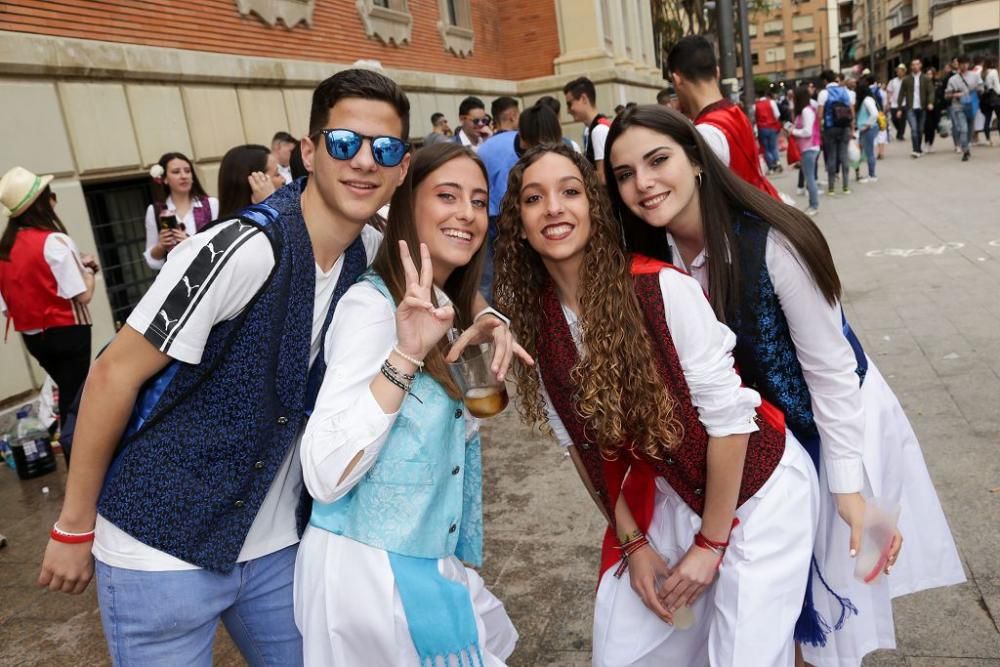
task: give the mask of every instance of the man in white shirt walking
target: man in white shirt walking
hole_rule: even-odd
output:
[[[899,95],[901,88],[903,79],[906,75],[906,66],[901,63],[896,68],[896,76],[888,82],[886,89],[889,98],[890,116],[896,131],[896,140],[901,141],[905,140],[906,118],[897,113],[899,106]]]

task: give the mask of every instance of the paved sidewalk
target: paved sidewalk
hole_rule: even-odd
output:
[[[870,656],[865,667],[1000,667],[1000,506],[1000,285],[1000,149],[976,149],[969,164],[948,150],[912,161],[907,143],[895,143],[879,166],[878,184],[852,185],[853,195],[822,198],[817,221],[830,241],[845,288],[845,307],[850,321],[903,404],[915,428],[970,576],[968,584],[914,595],[895,602],[899,650]],[[601,521],[564,453],[546,437],[528,431],[510,410],[485,426],[486,581],[505,604],[522,637],[511,665],[589,665],[590,630]],[[108,664],[93,588],[79,598],[47,593],[32,587],[47,533],[61,503],[64,473],[25,483],[0,469],[0,530],[12,543],[0,551],[0,665]],[[222,630],[215,659],[220,666],[243,664]],[[780,189],[793,194],[796,174],[793,170],[775,180]],[[950,139],[938,140],[940,149],[950,148]]]

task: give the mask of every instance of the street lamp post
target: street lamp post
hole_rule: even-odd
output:
[[[743,105],[748,116],[753,120],[753,114],[755,94],[753,87],[752,53],[750,43],[748,9],[747,5],[750,0],[738,0],[742,58],[742,66],[744,86],[743,97]]]
[[[716,0],[717,18],[719,41],[721,82],[726,96],[730,101],[735,101],[738,85],[736,73],[735,41],[734,37],[735,29],[733,17],[733,0]]]

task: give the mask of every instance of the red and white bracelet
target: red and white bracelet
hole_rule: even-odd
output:
[[[79,544],[94,541],[95,533],[94,529],[81,533],[76,533],[65,531],[58,527],[58,523],[54,523],[50,533],[51,538],[56,541],[68,544]]]

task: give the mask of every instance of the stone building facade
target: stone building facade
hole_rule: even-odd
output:
[[[92,306],[95,351],[106,343],[153,278],[142,259],[143,216],[149,200],[147,168],[166,151],[180,151],[192,157],[202,184],[214,195],[220,158],[230,147],[245,143],[268,144],[275,131],[286,130],[299,137],[306,131],[312,88],[324,78],[361,60],[382,68],[408,91],[412,106],[411,135],[418,138],[430,130],[430,114],[441,111],[456,125],[459,100],[474,93],[488,104],[499,95],[511,95],[528,105],[546,93],[562,98],[562,85],[584,73],[597,84],[598,105],[606,112],[628,101],[651,102],[664,84],[653,45],[650,0],[152,0],[140,3],[123,0],[78,0],[69,4],[36,0],[6,0],[0,10],[0,172],[19,164],[38,173],[54,174],[59,213],[82,250],[98,254],[104,267]],[[45,378],[14,335],[0,350],[0,402],[33,391]],[[580,130],[563,111],[565,132],[579,139]]]

